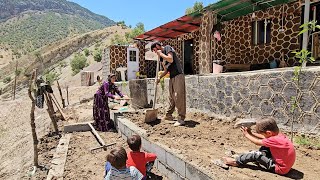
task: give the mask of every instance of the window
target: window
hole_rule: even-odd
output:
[[[271,20],[269,19],[264,19],[266,20],[257,21],[253,21],[252,24],[252,44],[255,45],[266,44],[271,42]]]
[[[136,53],[137,55],[136,51],[134,51],[130,50],[129,53],[129,61],[136,61],[137,57],[136,59]]]

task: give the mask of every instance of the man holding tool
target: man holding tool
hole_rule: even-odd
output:
[[[160,57],[160,61],[164,69],[164,71],[157,80],[157,83],[159,83],[160,79],[165,76],[168,72],[170,73],[169,88],[169,106],[164,119],[168,121],[173,121],[174,119],[172,115],[176,106],[178,111],[178,119],[173,126],[181,126],[185,124],[186,108],[186,96],[185,83],[185,79],[180,62],[178,58],[174,49],[170,45],[162,46],[160,42],[156,42],[151,45],[152,51],[156,53]]]

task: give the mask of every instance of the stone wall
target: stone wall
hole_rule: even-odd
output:
[[[253,45],[252,38],[252,14],[246,15],[230,21],[222,22],[221,41],[217,42],[217,53],[215,59],[225,60],[227,64],[253,64],[269,62],[270,61],[281,58],[281,52],[284,52],[286,60],[295,56],[291,52],[299,49],[299,36],[298,38],[301,14],[301,10],[298,3],[290,3],[270,8],[264,11],[259,11],[255,12],[257,21],[266,19],[271,20],[271,42],[267,44],[257,45]],[[280,32],[282,25],[282,19],[284,19],[283,28],[285,32]],[[293,64],[292,60],[288,64]]]
[[[274,116],[281,127],[290,128],[290,119],[293,117],[290,111],[291,97],[293,96],[297,97],[300,103],[294,113],[294,129],[304,132],[314,133],[318,133],[320,129],[319,125],[320,111],[320,69],[317,67],[308,67],[301,76],[301,81],[300,85],[292,81],[293,73],[293,68],[286,68],[271,70],[263,70],[244,73],[227,73],[211,76],[200,76],[196,75],[190,76],[186,76],[187,108],[195,108],[200,110],[214,113],[225,116],[251,117]],[[168,90],[168,80],[166,80],[164,93],[159,87],[159,103],[167,103]],[[164,95],[164,100],[161,100],[160,95]]]

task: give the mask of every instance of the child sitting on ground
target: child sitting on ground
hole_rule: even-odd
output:
[[[279,174],[283,175],[288,173],[293,165],[295,161],[296,155],[294,147],[291,141],[283,134],[279,133],[279,129],[276,122],[273,118],[265,118],[256,122],[256,133],[251,132],[250,128],[245,127],[241,127],[241,132],[242,130],[244,136],[252,142],[257,145],[262,146],[258,151],[252,151],[246,154],[241,155],[235,159],[233,158],[223,157],[225,164],[232,166],[239,166],[244,165],[250,162],[258,163],[259,165],[263,165],[267,170]]]
[[[106,170],[107,173],[105,177],[105,180],[139,180],[143,179],[143,175],[140,173],[138,169],[133,166],[132,166],[128,168],[126,166],[127,154],[124,148],[122,147],[118,147],[112,150],[111,150],[110,154],[107,155],[107,159]]]
[[[127,167],[128,166],[133,166],[137,168],[144,176],[144,179],[146,179],[147,172],[149,173],[151,170],[155,160],[157,158],[156,154],[143,152],[140,152],[141,146],[141,137],[138,135],[134,135],[127,139],[127,142],[129,146],[132,151],[128,153]]]

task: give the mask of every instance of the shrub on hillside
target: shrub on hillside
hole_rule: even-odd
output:
[[[0,58],[3,58],[3,55],[0,55]]]
[[[4,78],[3,82],[5,83],[9,83],[11,81],[11,77],[9,76],[5,78]]]
[[[89,65],[87,62],[87,61],[86,57],[82,54],[76,54],[73,59],[72,59],[70,63],[73,73],[73,75],[74,75],[78,73],[85,67]]]
[[[86,57],[88,57],[90,53],[90,51],[86,48],[85,50],[84,48],[84,53]]]
[[[55,71],[45,71],[46,73],[44,75],[45,79],[49,84],[50,86],[54,81],[59,80],[59,76],[62,74],[60,74]]]
[[[94,53],[94,57],[93,55],[95,61],[100,62],[102,59],[102,52],[100,48],[98,51],[97,49]]]

